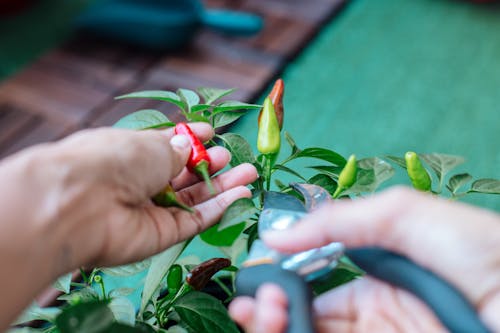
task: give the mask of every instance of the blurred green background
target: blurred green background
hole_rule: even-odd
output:
[[[347,156],[354,152],[359,158],[391,154],[402,156],[408,150],[424,153],[437,152],[464,156],[468,161],[456,171],[468,171],[476,178],[500,178],[500,6],[475,5],[464,1],[428,0],[355,0],[335,19],[323,31],[283,73],[286,86],[285,99],[285,129],[290,132],[301,148],[312,146],[327,147]],[[251,114],[231,129],[249,138],[256,135],[256,116]],[[500,210],[500,196],[471,194],[465,201]],[[392,183],[408,182],[401,171]]]
[[[309,44],[298,58],[287,66],[283,74],[286,84],[285,109],[285,129],[294,136],[300,147],[317,146],[328,147],[344,155],[355,153],[359,158],[385,154],[402,155],[408,150],[427,153],[436,152],[463,155],[468,161],[457,171],[469,171],[475,178],[486,177],[500,178],[500,112],[498,92],[500,85],[500,5],[480,5],[458,0],[352,0],[345,10],[323,29],[319,37]],[[0,22],[0,78],[7,77],[68,36],[70,19],[84,7],[88,0],[44,0],[19,17],[8,19],[2,18]],[[250,139],[256,135],[255,113],[242,119],[233,129]],[[499,196],[471,195],[466,201],[500,211]],[[401,172],[395,182],[405,182],[406,178]]]

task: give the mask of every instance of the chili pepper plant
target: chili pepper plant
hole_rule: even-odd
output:
[[[121,99],[141,98],[164,101],[178,108],[187,122],[208,122],[219,132],[242,116],[255,117],[251,110],[260,110],[254,136],[245,138],[236,133],[218,134],[204,146],[192,133],[186,123],[175,124],[158,110],[140,110],[122,118],[113,126],[136,130],[157,129],[175,127],[177,133],[187,134],[191,139],[193,151],[187,170],[200,173],[210,188],[211,184],[206,170],[211,162],[204,148],[221,144],[233,154],[230,164],[234,167],[242,163],[251,163],[256,167],[260,176],[250,187],[254,198],[239,199],[229,206],[219,223],[202,233],[197,240],[198,256],[183,255],[192,240],[177,244],[157,255],[140,262],[113,268],[98,267],[91,270],[81,270],[81,281],[73,282],[70,274],[62,277],[53,285],[64,293],[58,298],[62,303],[59,307],[41,308],[34,303],[15,324],[36,320],[44,323],[38,328],[15,328],[23,332],[160,332],[167,333],[204,332],[237,333],[239,329],[228,316],[226,306],[235,294],[234,281],[241,260],[258,237],[256,224],[263,205],[263,192],[270,190],[285,192],[301,198],[282,178],[285,174],[299,182],[320,185],[328,191],[334,200],[347,200],[369,195],[394,176],[397,170],[408,174],[408,184],[422,191],[426,191],[455,200],[473,193],[500,194],[500,181],[495,179],[475,179],[468,173],[451,174],[452,170],[465,161],[462,157],[444,154],[407,152],[404,156],[384,156],[357,158],[352,154],[347,158],[338,152],[320,147],[301,147],[283,127],[285,113],[283,103],[284,83],[279,79],[262,105],[242,103],[228,98],[234,89],[200,88],[196,91],[181,89],[175,91],[140,91],[117,97]],[[362,276],[363,272],[344,256],[328,282],[312,292],[318,294]],[[164,191],[151,199],[155,204],[192,210],[177,199],[175,191],[168,184]],[[128,296],[136,290],[128,287],[106,288],[106,277],[112,277],[127,286],[127,279],[142,273],[144,278],[137,288],[140,296],[135,299]],[[219,250],[221,258],[201,259],[206,248]],[[305,159],[312,163],[302,171],[293,162]],[[256,139],[257,152],[252,148]]]

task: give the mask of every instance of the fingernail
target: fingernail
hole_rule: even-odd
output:
[[[187,136],[183,135],[174,135],[170,141],[170,144],[174,147],[180,149],[185,149],[189,147],[190,146],[190,142]]]

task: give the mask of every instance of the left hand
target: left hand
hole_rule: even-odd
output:
[[[256,170],[251,165],[242,165],[214,178],[213,183],[218,195],[210,195],[205,183],[185,168],[190,151],[190,146],[183,136],[174,136],[173,130],[136,132],[108,129],[89,131],[72,136],[53,147],[54,158],[49,156],[45,168],[67,166],[65,177],[55,177],[43,188],[50,188],[58,198],[56,210],[49,216],[47,224],[51,230],[64,228],[71,230],[71,235],[66,235],[66,248],[75,257],[63,259],[69,260],[67,270],[83,265],[96,266],[110,266],[138,260],[159,252],[206,229],[218,220],[228,205],[238,198],[251,196],[250,191],[244,186],[256,179]],[[175,208],[164,208],[152,204],[150,198],[162,190],[170,180],[180,200],[196,211],[191,213]],[[208,150],[212,162],[209,171],[212,175],[227,165],[231,156],[225,148],[215,147]],[[205,124],[193,124],[194,131],[204,142],[212,137],[214,131]]]
[[[239,198],[252,196],[246,186],[258,177],[255,168],[250,165],[241,165],[215,177],[212,182],[218,194],[211,196],[205,184],[185,168],[191,149],[187,138],[174,135],[173,130],[157,131],[135,131],[116,129],[93,129],[79,132],[59,142],[35,146],[12,156],[0,162],[0,212],[2,219],[0,226],[0,265],[8,270],[10,274],[0,274],[0,312],[4,315],[0,320],[0,332],[33,297],[58,276],[82,266],[110,266],[136,261],[157,253],[206,229],[218,220],[228,205]],[[179,199],[196,210],[191,213],[175,208],[155,207],[150,198],[165,188],[169,181],[177,191]],[[220,146],[207,150],[212,160],[209,172],[214,173],[225,167],[231,157],[228,151]],[[203,141],[210,139],[214,130],[207,124],[192,124],[193,132]]]

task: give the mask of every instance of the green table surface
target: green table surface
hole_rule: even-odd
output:
[[[464,1],[438,0],[354,0],[342,13],[326,27],[318,38],[304,50],[300,57],[288,66],[283,74],[286,85],[285,100],[285,129],[292,134],[300,147],[318,146],[332,149],[346,156],[354,153],[359,158],[391,154],[402,156],[408,150],[425,153],[437,152],[466,156],[466,163],[456,171],[468,171],[476,178],[500,178],[500,6],[473,5]],[[465,201],[500,211],[500,196],[472,194]],[[248,115],[231,130],[247,137],[256,136],[256,115]],[[392,183],[408,183],[403,172]]]

